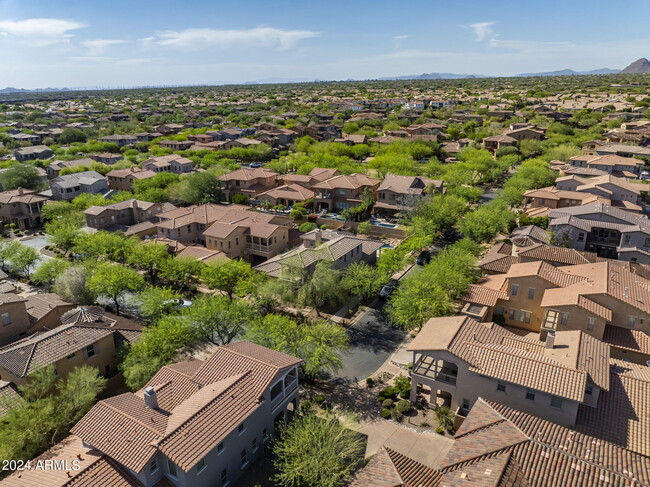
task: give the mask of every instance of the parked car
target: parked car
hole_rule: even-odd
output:
[[[251,168],[260,168],[262,167],[262,163],[258,162],[252,162],[254,163],[250,163],[249,166]]]
[[[427,250],[423,250],[416,258],[416,264],[419,265],[424,265],[428,264],[431,260],[431,252]]]
[[[379,297],[383,299],[387,299],[392,293],[397,286],[398,282],[397,280],[390,280],[386,285],[382,287],[378,294],[379,294]]]

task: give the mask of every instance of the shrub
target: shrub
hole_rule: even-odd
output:
[[[397,410],[395,408],[393,411],[392,409],[391,415],[392,419],[396,421],[401,422],[403,418],[403,414]]]
[[[398,391],[394,388],[396,387],[389,386],[379,392],[378,396],[380,401],[382,401],[382,402],[386,399],[391,399],[396,400],[397,396]]]
[[[394,386],[397,390],[400,396],[407,399],[410,395],[411,387],[411,381],[409,377],[402,375],[397,376],[394,381]]]
[[[301,232],[305,232],[305,233],[313,230],[317,228],[317,227],[316,223],[308,222],[304,222],[306,223],[302,223],[299,227],[299,231]]]
[[[422,427],[429,427],[431,426],[429,422],[424,421],[419,425]]]
[[[247,195],[239,194],[234,194],[231,199],[233,204],[239,204],[246,205],[249,203],[249,199]]]
[[[382,403],[382,407],[385,408],[390,408],[392,407],[394,403],[392,399],[385,399]]]
[[[382,409],[380,412],[380,416],[385,419],[388,419],[391,415],[391,411],[388,409]]]
[[[318,405],[322,404],[325,400],[325,399],[324,395],[320,394],[315,394],[312,399],[314,403],[318,404]]]
[[[375,382],[371,377],[367,377],[369,378],[366,378],[366,384],[369,388],[374,386]]]
[[[436,432],[437,433],[442,435],[444,434],[444,430],[439,425],[438,428],[437,426],[435,430]]]
[[[400,412],[402,414],[406,414],[411,411],[412,407],[412,403],[408,400],[403,399],[403,400],[398,401],[395,406],[396,411]]]

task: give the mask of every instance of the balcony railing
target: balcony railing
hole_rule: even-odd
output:
[[[270,246],[266,245],[257,244],[251,243],[247,243],[246,245],[246,249],[249,250],[264,252],[269,253],[267,252],[272,252],[273,250]]]

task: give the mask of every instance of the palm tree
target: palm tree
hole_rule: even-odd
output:
[[[455,415],[448,406],[443,405],[435,409],[436,417],[439,425],[442,429],[447,431],[452,430],[455,422]]]

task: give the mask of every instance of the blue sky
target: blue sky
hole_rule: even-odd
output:
[[[70,87],[156,85],[237,82],[271,79],[360,79],[431,72],[443,72],[505,75],[561,69],[589,70],[603,67],[621,68],[640,57],[650,57],[650,35],[647,31],[650,1],[632,0],[616,5],[609,0],[549,0],[541,2],[486,0],[429,1],[347,0],[312,1],[266,0],[231,1],[103,0],[0,0],[0,87]]]

